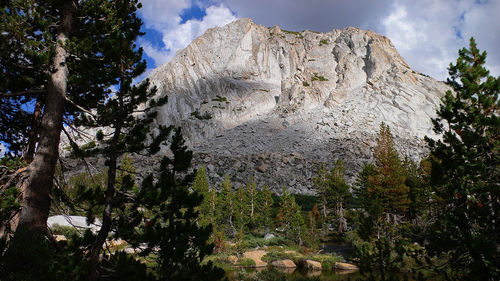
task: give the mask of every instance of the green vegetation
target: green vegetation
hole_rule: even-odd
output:
[[[221,97],[223,96],[216,95],[216,98],[212,99],[213,100],[211,101],[218,102],[224,103],[222,102],[228,103],[228,102],[226,97]]]
[[[196,110],[197,111],[192,112],[191,115],[192,116],[200,120],[208,120],[213,118],[213,116],[208,112],[206,112],[202,114],[198,113],[200,112]]]
[[[322,39],[321,41],[320,39],[319,46],[326,45],[328,44],[328,40],[324,39]]]
[[[303,81],[303,86],[307,87],[311,85],[306,81]]]
[[[295,35],[301,35],[301,32],[291,31],[282,29],[282,32]]]
[[[485,67],[486,53],[478,50],[475,41],[471,38],[469,48],[460,49],[456,64],[450,64],[449,71],[450,76],[447,83],[454,91],[447,91],[436,117],[433,121],[435,133],[443,134],[442,140],[437,141],[427,139],[432,151],[431,155],[434,192],[440,200],[437,207],[440,209],[430,230],[430,245],[426,248],[434,255],[448,254],[449,271],[445,272],[453,279],[500,280],[500,242],[498,224],[498,219],[500,212],[500,129],[500,77],[493,77]]]
[[[245,258],[238,261],[237,265],[243,267],[254,267],[256,265],[254,260],[252,259]]]
[[[314,75],[311,79],[311,81],[328,81],[328,79],[326,79],[326,78],[322,76],[318,76],[318,73],[314,73]]]

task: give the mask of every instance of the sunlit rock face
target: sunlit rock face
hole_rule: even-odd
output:
[[[157,97],[168,96],[169,103],[159,109],[155,126],[172,124],[181,126],[191,148],[195,153],[195,167],[204,165],[208,168],[212,184],[218,184],[224,174],[229,174],[238,187],[254,174],[259,185],[267,184],[278,192],[285,185],[295,192],[312,193],[312,177],[322,161],[332,164],[336,158],[344,161],[351,182],[363,164],[371,161],[372,150],[381,121],[390,126],[400,153],[418,159],[426,152],[423,136],[434,137],[431,120],[446,89],[444,84],[411,69],[398,53],[388,38],[369,31],[351,27],[324,33],[310,31],[294,32],[282,30],[278,27],[268,28],[254,23],[249,19],[241,19],[223,27],[210,29],[177,54],[171,61],[152,71],[148,77],[158,89]]]

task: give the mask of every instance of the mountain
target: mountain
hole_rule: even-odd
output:
[[[381,121],[390,126],[400,153],[417,159],[426,153],[423,136],[434,137],[431,121],[446,89],[445,84],[411,69],[404,61],[388,38],[369,31],[351,27],[326,33],[310,31],[295,32],[283,30],[276,26],[269,28],[255,24],[251,19],[241,19],[222,27],[209,29],[184,49],[178,52],[171,61],[153,70],[148,77],[158,89],[157,98],[167,95],[169,102],[159,110],[156,125],[180,125],[195,156],[195,167],[207,166],[213,184],[217,184],[225,174],[229,174],[236,185],[245,183],[252,173],[260,186],[267,184],[278,192],[284,185],[294,192],[311,193],[312,179],[321,162],[333,163],[335,159],[343,159],[351,183],[363,164],[371,161],[372,150]]]

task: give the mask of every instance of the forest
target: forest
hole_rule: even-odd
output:
[[[252,249],[267,249],[263,262],[291,260],[297,265],[308,267],[307,261],[316,261],[323,270],[335,270],[337,263],[346,263],[346,257],[322,252],[321,244],[331,241],[342,243],[351,250],[348,263],[359,267],[362,280],[392,280],[409,278],[416,280],[500,280],[500,246],[500,77],[492,77],[486,67],[486,52],[481,52],[472,37],[468,47],[459,50],[456,62],[449,65],[448,90],[432,122],[439,139],[426,138],[430,155],[417,162],[397,152],[389,125],[381,124],[373,151],[374,162],[363,167],[352,184],[347,183],[342,159],[322,165],[313,179],[315,196],[291,194],[284,185],[278,195],[249,177],[246,186],[234,186],[228,174],[219,186],[209,184],[204,166],[191,173],[193,155],[186,144],[180,127],[164,126],[152,128],[157,108],[169,102],[167,98],[155,98],[156,89],[146,80],[138,83],[134,80],[146,71],[143,50],[135,44],[143,34],[137,12],[142,6],[138,0],[99,1],[95,0],[67,1],[3,0],[0,9],[0,140],[9,150],[0,160],[0,280],[225,280],[227,268],[255,266],[255,261],[244,254]],[[86,173],[70,176],[59,155],[62,135],[68,140],[72,158],[85,160],[94,157],[103,157],[105,167],[98,174]],[[99,231],[78,231],[70,227],[46,227],[49,216],[61,214],[85,216],[88,222],[100,221]],[[138,177],[133,164],[133,155],[154,155],[167,146],[172,153],[143,177]],[[95,132],[95,142],[79,145],[72,131],[80,133]],[[237,277],[244,280],[265,280],[257,275]]]

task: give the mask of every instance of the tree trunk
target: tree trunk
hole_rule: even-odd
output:
[[[211,194],[211,203],[210,219],[210,223],[211,223],[213,228],[215,228],[215,210],[216,206],[215,205],[216,198],[216,194],[212,189]]]
[[[102,225],[96,238],[96,239],[92,245],[90,252],[90,270],[88,280],[93,281],[98,280],[99,276],[98,270],[99,260],[103,245],[107,238],[111,229],[112,223],[112,210],[113,208],[112,203],[114,199],[115,195],[116,172],[117,164],[117,157],[113,151],[109,160],[108,177],[107,188],[105,194],[105,204],[103,214],[103,218]]]
[[[343,209],[342,202],[340,202],[338,208],[339,223],[338,230],[339,233],[344,233],[347,229],[347,223],[343,213]]]
[[[323,199],[322,205],[323,215],[323,216],[326,220],[327,214],[327,209],[326,205],[327,205],[326,199]]]
[[[91,248],[90,257],[90,270],[88,278],[89,281],[93,281],[98,280],[99,276],[98,269],[100,255],[104,244],[112,227],[112,219],[113,201],[115,200],[116,192],[116,176],[118,156],[117,149],[124,123],[124,117],[122,113],[116,119],[115,130],[108,151],[108,175],[107,186],[105,194],[105,202],[103,214],[103,220],[101,228]],[[119,103],[119,111],[115,114],[120,114],[124,108],[123,93],[127,90],[121,88],[118,95],[117,95]],[[120,68],[121,74],[120,78],[121,84],[123,86],[124,77],[123,79],[124,67],[122,63]]]
[[[251,208],[250,219],[253,220],[254,212],[254,196],[252,193],[251,204]]]
[[[71,23],[74,12],[76,8],[72,1],[66,2],[61,11],[61,15],[60,28],[58,32],[54,60],[54,70],[48,83],[47,92],[45,99],[45,111],[41,122],[39,143],[35,157],[27,169],[27,180],[21,185],[22,199],[22,203],[14,239],[22,233],[29,235],[36,235],[46,232],[46,225],[51,203],[50,195],[53,183],[53,178],[58,157],[59,144],[63,121],[64,106],[67,88],[68,70],[66,63],[68,54],[64,46],[68,39],[69,34],[71,30]]]

